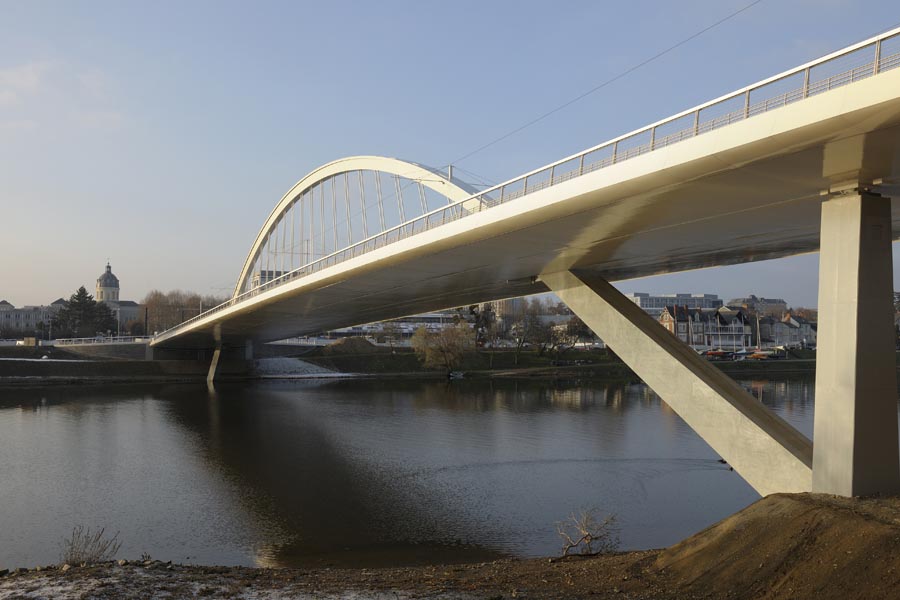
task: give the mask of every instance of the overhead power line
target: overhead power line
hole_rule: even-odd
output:
[[[755,0],[748,4],[654,55],[608,79],[587,91],[493,140],[452,161],[451,165],[460,162],[528,128],[575,103],[613,83],[618,80],[623,78],[646,65],[658,59],[744,12],[763,1],[764,0]]]

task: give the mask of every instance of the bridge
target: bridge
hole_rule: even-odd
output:
[[[900,233],[900,27],[749,86],[485,190],[475,191],[448,172],[381,157],[352,157],[326,164],[300,180],[277,204],[252,244],[231,299],[157,336],[150,345],[153,354],[175,349],[214,349],[210,377],[214,377],[221,353],[229,348],[250,353],[254,344],[446,308],[548,291],[556,294],[760,493],[814,491],[849,496],[900,491],[892,290],[892,242]],[[774,258],[820,251],[820,272],[815,445],[668,333],[609,284],[617,280]]]

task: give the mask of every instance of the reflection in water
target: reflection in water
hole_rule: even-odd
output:
[[[559,544],[554,524],[576,509],[595,506],[618,515],[625,548],[656,547],[670,544],[749,504],[757,497],[647,386],[585,381],[462,380],[454,381],[341,381],[219,385],[211,393],[201,386],[156,386],[8,389],[0,401],[0,482],[0,529],[6,537],[0,551],[0,565],[24,565],[57,561],[60,539],[76,523],[122,531],[123,555],[136,557],[141,553],[184,562],[270,565],[378,565],[556,554]],[[743,381],[744,388],[809,435],[812,427],[812,380]]]

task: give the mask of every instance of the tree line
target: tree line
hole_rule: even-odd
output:
[[[150,290],[141,302],[144,307],[147,329],[147,333],[160,332],[175,326],[213,307],[225,302],[227,298],[214,295],[202,295],[191,291],[175,290],[164,292],[157,290]]]
[[[581,342],[595,339],[594,334],[581,319],[573,315],[563,323],[553,324],[542,318],[542,306],[538,303],[527,303],[507,331],[501,330],[501,323],[489,304],[481,306],[476,305],[458,309],[454,325],[437,330],[431,330],[423,326],[417,330],[410,340],[413,349],[426,368],[441,369],[450,372],[458,369],[468,352],[490,352],[490,367],[493,367],[493,356],[502,339],[510,339],[514,342],[515,364],[519,363],[520,353],[526,348],[534,348],[539,356],[546,354],[561,356],[563,352]]]
[[[227,299],[213,295],[201,295],[191,291],[174,290],[167,292],[152,289],[141,302],[142,309],[137,318],[118,324],[116,315],[106,303],[97,301],[82,285],[69,298],[65,304],[51,320],[53,337],[57,338],[76,337],[93,337],[99,335],[114,335],[118,333],[125,335],[142,335],[158,331],[163,331],[197,315],[201,312],[224,302]],[[36,326],[40,333],[44,330],[43,323]]]

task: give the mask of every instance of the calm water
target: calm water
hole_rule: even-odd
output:
[[[213,396],[199,386],[82,387],[0,390],[0,568],[58,562],[62,539],[76,523],[120,532],[121,556],[135,558],[146,552],[155,558],[185,562],[273,566],[398,564],[437,559],[480,560],[499,555],[532,556],[557,554],[560,545],[554,524],[579,508],[595,507],[618,515],[623,549],[666,546],[752,503],[759,497],[644,385],[463,380],[458,382],[362,381],[265,383],[219,387]],[[801,380],[741,382],[743,386],[806,434],[811,436],[814,381]]]

